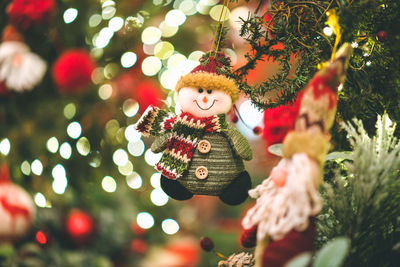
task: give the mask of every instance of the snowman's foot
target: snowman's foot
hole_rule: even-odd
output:
[[[172,198],[178,200],[185,200],[189,199],[193,197],[193,194],[177,181],[175,180],[169,179],[165,176],[161,176],[161,187],[166,194]]]
[[[223,202],[229,205],[236,205],[240,204],[246,200],[248,196],[248,190],[250,190],[251,186],[251,180],[249,175],[247,171],[243,171],[222,193],[219,197]]]

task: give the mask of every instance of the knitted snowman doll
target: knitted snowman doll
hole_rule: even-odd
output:
[[[329,148],[329,130],[333,123],[335,117],[337,102],[337,86],[345,80],[347,63],[352,50],[350,44],[345,44],[338,52],[333,60],[316,74],[302,93],[300,108],[294,130],[285,137],[282,148],[283,158],[271,172],[270,176],[248,194],[258,201],[248,212],[241,222],[245,230],[241,238],[242,245],[246,247],[252,247],[256,244],[255,257],[256,267],[275,267],[284,266],[290,259],[303,252],[312,250],[316,233],[315,224],[315,217],[320,211],[322,207],[322,201],[318,191],[318,187],[322,180],[322,169],[326,154]]]
[[[206,55],[200,60],[201,64],[179,80],[176,86],[178,94],[178,100],[182,113],[177,115],[150,105],[136,125],[136,129],[145,136],[158,136],[151,148],[154,153],[163,152],[162,157],[155,167],[162,174],[161,181],[161,188],[171,197],[178,200],[190,199],[194,194],[217,196],[225,203],[231,205],[236,205],[241,203],[247,198],[251,183],[249,175],[245,170],[243,160],[249,160],[253,157],[248,141],[232,126],[226,120],[226,114],[238,98],[239,90],[235,82],[226,76],[230,71],[230,60],[222,53],[217,53],[215,57]]]

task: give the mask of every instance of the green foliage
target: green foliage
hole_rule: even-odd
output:
[[[350,162],[345,163],[347,172],[344,176],[342,172],[337,172],[331,183],[325,183],[323,187],[324,209],[318,217],[319,221],[318,227],[319,231],[318,246],[337,236],[348,236],[351,241],[351,250],[345,264],[347,266],[396,266],[400,259],[400,254],[394,250],[397,243],[400,239],[400,227],[399,223],[400,213],[400,177],[399,173],[400,163],[400,142],[394,135],[396,124],[391,122],[387,114],[378,117],[376,128],[376,134],[373,138],[369,137],[360,120],[353,120],[354,125],[349,123],[344,125],[351,143],[354,148]]]
[[[327,18],[325,12],[332,8],[337,11],[339,22],[343,32],[342,42],[358,43],[351,59],[347,79],[339,96],[338,111],[338,120],[349,120],[354,117],[364,120],[367,131],[372,135],[376,118],[376,113],[381,114],[386,110],[394,121],[400,121],[400,112],[398,100],[400,96],[400,28],[400,1],[394,0],[317,1],[286,0],[284,1],[271,1],[272,5],[267,12],[271,17],[270,21],[264,21],[264,15],[253,15],[247,18],[242,18],[243,22],[240,34],[250,45],[252,49],[246,55],[247,63],[235,71],[233,77],[239,82],[241,90],[249,95],[255,105],[261,109],[271,108],[294,101],[298,91],[305,87],[316,71],[319,63],[329,60],[336,35],[326,36],[323,32]],[[251,86],[247,83],[246,76],[250,70],[254,69],[259,60],[271,59],[280,63],[282,69],[273,77],[256,86]],[[345,138],[337,132],[333,132],[333,139],[341,149],[345,147]],[[377,40],[378,31],[386,31],[388,36],[387,40]],[[278,97],[272,100],[265,98],[266,92],[279,92]],[[284,49],[277,49],[275,45],[279,43],[283,44]],[[294,64],[291,58],[294,54],[297,59]]]

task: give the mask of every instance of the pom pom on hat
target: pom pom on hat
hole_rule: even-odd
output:
[[[239,90],[234,80],[227,77],[227,73],[228,75],[231,71],[230,60],[224,53],[218,52],[215,57],[213,56],[209,56],[209,53],[206,53],[200,60],[200,64],[196,67],[189,73],[181,77],[176,86],[176,90],[179,92],[180,89],[184,87],[191,87],[215,90],[219,90],[223,91],[229,95],[232,99],[233,104],[239,97]]]

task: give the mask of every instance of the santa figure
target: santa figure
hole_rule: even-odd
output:
[[[335,117],[337,102],[337,87],[344,81],[346,68],[351,50],[351,45],[345,44],[338,52],[335,58],[316,74],[301,95],[301,104],[294,130],[285,137],[282,148],[283,158],[271,172],[270,176],[254,189],[249,191],[249,195],[256,199],[256,203],[247,213],[242,221],[242,225],[246,231],[242,234],[241,241],[243,246],[248,247],[256,246],[255,257],[256,266],[271,267],[283,266],[292,258],[300,253],[312,250],[316,233],[315,218],[322,208],[322,201],[317,189],[322,180],[322,169],[326,154],[329,148],[329,130],[333,123]]]

